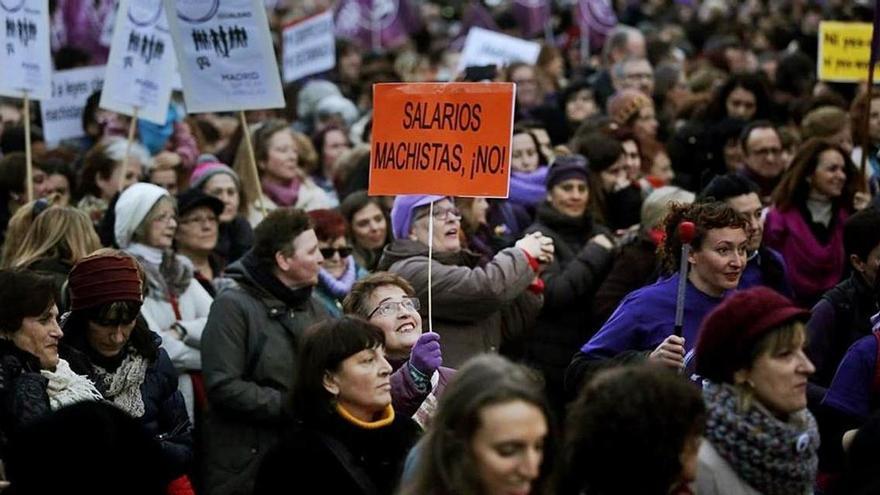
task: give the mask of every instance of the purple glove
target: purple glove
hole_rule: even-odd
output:
[[[439,334],[431,332],[422,334],[413,347],[410,356],[410,365],[418,371],[428,377],[432,376],[434,372],[442,365],[442,357]]]

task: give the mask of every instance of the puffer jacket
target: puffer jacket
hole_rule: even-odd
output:
[[[328,316],[315,297],[305,297],[300,305],[289,307],[262,287],[240,260],[226,270],[229,282],[215,299],[202,336],[202,366],[208,401],[208,409],[205,413],[201,438],[204,492],[211,495],[238,495],[251,493],[259,464],[266,452],[278,442],[289,409],[295,376],[298,340],[306,328]]]
[[[510,345],[532,327],[542,304],[542,298],[527,290],[536,276],[523,249],[513,247],[501,251],[484,267],[477,266],[478,256],[463,250],[456,253],[435,253],[432,266],[433,330],[440,334],[444,365],[457,369],[469,358],[482,352],[498,352],[503,345]],[[427,328],[428,290],[428,246],[413,240],[399,239],[387,245],[377,268],[397,273],[411,283],[421,304],[420,312]]]
[[[194,455],[193,450],[192,424],[187,413],[183,397],[178,390],[177,372],[165,350],[160,347],[161,338],[148,330],[145,320],[139,317],[136,324],[140,327],[140,331],[148,332],[157,353],[156,358],[148,364],[140,390],[144,405],[144,414],[136,419],[141,423],[149,435],[159,441],[167,465],[162,468],[168,471],[164,473],[168,481],[187,473],[191,467]],[[106,395],[94,366],[100,358],[95,352],[90,352],[83,329],[71,329],[72,322],[68,320],[61,326],[66,335],[59,350],[62,359],[67,359],[73,372],[89,377],[101,393]],[[123,353],[136,352],[129,346],[124,349]]]
[[[526,233],[539,232],[553,239],[555,248],[555,258],[540,275],[544,283],[544,305],[538,318],[534,331],[529,333],[526,342],[526,360],[541,370],[545,377],[548,394],[556,407],[561,406],[564,395],[563,378],[567,367],[580,346],[590,338],[596,325],[592,316],[593,299],[600,285],[610,270],[613,254],[598,244],[589,242],[593,236],[610,233],[606,228],[593,222],[589,215],[579,218],[569,217],[559,213],[546,202],[538,207],[535,223],[526,229]]]

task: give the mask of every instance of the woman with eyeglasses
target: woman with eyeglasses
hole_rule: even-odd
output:
[[[553,406],[561,413],[564,405],[563,380],[564,372],[577,348],[592,335],[590,331],[594,326],[591,309],[593,296],[610,269],[615,245],[607,228],[595,221],[589,210],[590,196],[586,160],[582,155],[559,156],[550,168],[547,182],[546,199],[538,208],[535,222],[525,231],[542,233],[552,239],[555,247],[555,259],[540,273],[544,286],[544,306],[537,320],[535,331],[529,333],[526,349],[526,359],[543,372],[546,383],[546,390]]]
[[[846,262],[843,244],[843,229],[845,221],[853,212],[866,206],[864,201],[857,201],[857,182],[860,178],[847,153],[837,145],[828,141],[813,139],[803,144],[794,158],[792,164],[773,193],[773,204],[767,214],[764,232],[765,244],[781,253],[787,266],[795,301],[803,307],[812,307],[825,292],[833,287],[841,280]]]
[[[115,206],[115,232],[116,242],[119,247],[136,258],[147,274],[148,288],[141,312],[150,329],[162,337],[162,344],[180,374],[180,389],[186,401],[188,411],[193,418],[195,396],[189,372],[201,370],[201,337],[213,299],[196,279],[192,262],[180,255],[174,253],[172,248],[178,226],[178,218],[174,200],[164,188],[148,183],[138,183],[123,191]]]
[[[217,288],[212,284],[220,278],[224,267],[223,259],[216,253],[216,247],[218,243],[220,218],[224,211],[224,203],[218,198],[205,194],[199,189],[192,188],[177,196],[178,214],[178,226],[175,236],[175,245],[177,253],[187,258],[193,265],[195,278],[212,297],[216,295]]]
[[[342,302],[351,290],[355,281],[367,275],[367,271],[357,264],[352,254],[352,249],[345,235],[346,231],[345,221],[341,214],[334,210],[320,209],[307,212],[313,224],[318,242],[318,246],[324,260],[319,272],[318,284],[313,294],[320,301],[331,316],[338,317],[343,315]]]
[[[431,279],[433,305],[432,320],[427,327],[442,336],[445,362],[456,368],[471,356],[484,352],[503,352],[516,353],[526,329],[530,328],[541,306],[541,285],[537,275],[542,265],[550,261],[553,255],[553,240],[539,233],[526,235],[513,247],[502,250],[483,266],[479,266],[479,256],[461,247],[461,213],[448,196],[400,195],[395,198],[391,214],[392,228],[395,240],[385,248],[377,269],[398,274],[412,284],[421,304],[423,317],[428,315],[428,252],[430,243],[433,249]],[[430,210],[433,202],[433,218]]]
[[[424,428],[433,415],[438,401],[455,370],[442,366],[442,355],[439,335],[433,332],[423,333],[422,317],[419,313],[420,303],[411,285],[400,276],[389,272],[379,272],[369,275],[355,283],[344,302],[345,313],[360,316],[381,329],[385,335],[386,358],[392,367],[391,383],[392,403],[396,412],[412,416]]]

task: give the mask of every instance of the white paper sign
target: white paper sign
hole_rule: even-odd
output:
[[[463,50],[460,57],[458,68],[460,72],[469,66],[497,65],[504,66],[514,62],[522,62],[530,64],[536,64],[540,50],[540,44],[477,27],[471,27],[466,38]]]
[[[0,95],[22,98],[25,91],[31,99],[43,100],[50,97],[52,66],[50,48],[49,8],[48,0],[0,0],[0,72]]]
[[[93,93],[102,89],[105,72],[105,66],[93,66],[55,72],[52,79],[52,97],[42,101],[40,105],[43,125],[44,138],[50,145],[54,145],[65,139],[77,138],[86,135],[82,125],[82,114],[88,97]]]
[[[166,124],[168,112],[174,63],[172,42],[161,0],[121,0],[116,18],[104,87],[99,107],[129,115],[134,115],[134,109],[138,108],[138,117],[160,125]]]
[[[276,108],[285,107],[280,77],[270,36],[268,22],[262,0],[164,0],[168,12],[183,84],[186,109],[191,113]]]
[[[284,82],[296,81],[310,75],[330,70],[335,66],[335,44],[333,14],[331,10],[326,12],[300,21],[285,28],[282,35],[283,43],[283,70]]]

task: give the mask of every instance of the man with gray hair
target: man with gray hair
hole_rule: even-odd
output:
[[[604,108],[607,100],[615,91],[611,75],[612,66],[628,57],[644,58],[646,54],[646,42],[643,34],[635,28],[621,24],[615,27],[609,34],[603,48],[602,57],[603,68],[595,74],[591,81],[600,108]]]
[[[640,91],[650,98],[653,98],[654,88],[654,72],[651,64],[645,57],[631,56],[627,56],[622,60],[614,64],[611,71],[613,85],[616,91],[621,91],[625,89],[635,89]]]

